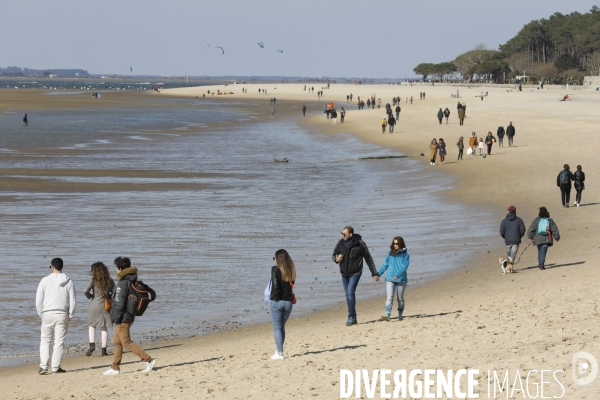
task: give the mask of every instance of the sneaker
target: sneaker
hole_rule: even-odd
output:
[[[114,370],[112,367],[103,373],[103,375],[119,375],[120,373],[120,371],[118,370]]]
[[[403,320],[403,316],[402,314],[404,313],[400,312],[398,314],[398,321],[402,321]]]
[[[284,355],[283,353],[275,352],[275,354],[271,356],[271,359],[274,360],[280,360],[284,359]]]
[[[545,270],[546,268],[542,265],[540,265],[539,268],[541,270]]]
[[[580,205],[581,204],[577,203],[577,207],[580,207]]]
[[[145,364],[145,368],[140,372],[145,373],[152,371],[156,363],[156,359],[154,357],[150,362],[146,362]]]
[[[568,203],[564,206],[567,208],[569,208],[569,204]]]
[[[357,323],[357,319],[355,318],[350,317],[346,323],[346,326],[350,326],[358,324]]]
[[[56,371],[52,371],[53,374],[60,373],[64,373],[68,372],[63,369],[59,367]]]
[[[40,368],[38,372],[39,375],[46,375],[48,372],[48,370],[44,368]]]
[[[388,314],[385,315],[380,318],[380,320],[389,322],[390,320],[390,315]]]

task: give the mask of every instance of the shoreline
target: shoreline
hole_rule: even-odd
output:
[[[259,397],[267,390],[275,395],[302,398],[312,395],[334,398],[339,396],[339,369],[417,368],[504,370],[562,369],[566,393],[572,398],[596,398],[599,386],[576,386],[571,380],[571,355],[582,349],[600,357],[597,329],[599,316],[596,303],[600,292],[595,284],[600,276],[592,245],[597,242],[597,215],[593,212],[598,191],[592,179],[584,194],[584,208],[561,209],[557,208],[558,194],[552,182],[563,161],[554,162],[549,169],[547,159],[578,158],[586,171],[597,170],[598,164],[594,157],[596,116],[590,112],[600,101],[586,94],[580,110],[571,109],[568,120],[555,100],[535,99],[544,106],[527,101],[517,104],[495,103],[491,112],[471,99],[466,129],[452,127],[441,134],[454,139],[448,141],[450,159],[456,132],[482,131],[495,112],[514,121],[517,128],[516,146],[511,153],[506,149],[487,159],[476,158],[435,167],[455,176],[456,188],[440,195],[450,200],[489,209],[499,225],[508,204],[515,204],[527,228],[540,203],[548,206],[561,231],[562,240],[549,251],[548,270],[540,272],[534,264],[535,250],[529,249],[513,275],[502,275],[496,261],[504,247],[501,239],[474,255],[468,265],[406,293],[407,315],[400,328],[397,321],[389,323],[377,321],[384,305],[381,298],[358,301],[359,326],[344,328],[339,322],[346,305],[298,317],[292,315],[286,328],[287,333],[285,369],[278,368],[283,364],[268,359],[273,342],[270,323],[178,341],[181,346],[155,350],[155,357],[166,362],[150,375],[124,374],[117,378],[140,383],[166,398],[244,398]],[[365,110],[348,113],[344,129],[354,131],[362,141],[404,150],[404,154],[427,152],[426,145],[435,130],[440,137],[435,114],[438,104],[453,105],[441,95],[429,97],[423,102],[436,104],[402,114],[397,134],[383,136],[376,124],[383,114]],[[94,366],[82,357],[69,359],[70,370],[82,373],[64,374],[50,394],[38,378],[36,385],[21,386],[33,376],[29,366],[8,368],[0,381],[17,398],[36,398],[41,392],[53,399],[75,392],[77,396],[114,394],[114,381],[98,375],[110,360],[100,363],[93,356]],[[577,135],[585,135],[586,148],[561,146],[562,141],[581,138],[565,130],[564,121],[573,122],[573,114],[588,117],[577,126]],[[91,382],[94,388],[78,387],[82,374]],[[339,126],[322,126],[324,133],[334,133]],[[560,395],[560,387],[553,386],[545,394]],[[500,91],[484,101],[485,106],[496,97],[502,97]],[[540,114],[523,114],[525,108]],[[319,123],[315,114],[309,122]],[[126,363],[134,360],[128,353]],[[117,393],[114,398],[127,398]]]
[[[188,177],[192,178],[199,177],[212,176],[217,174],[210,172],[191,172],[147,170],[125,170],[85,169],[81,170],[69,169],[61,169],[41,170],[30,168],[9,168],[0,171],[0,183],[3,175],[18,175],[21,180],[30,176],[74,176],[97,177],[109,177],[113,176],[124,177],[149,177],[153,176],[164,177],[179,177],[183,178]],[[26,349],[22,349],[12,354],[5,355],[1,358],[0,369],[22,364],[26,362],[30,362],[35,360],[36,349],[33,347]],[[439,277],[445,275],[445,270],[432,272],[421,272],[419,276],[423,276],[410,283],[411,288],[420,286],[431,280],[439,279]],[[65,349],[65,357],[71,358],[81,355],[83,347],[88,345],[84,343],[73,343],[72,338],[70,343]],[[381,288],[374,289],[374,288],[363,288],[369,290],[363,290],[364,294],[359,291],[358,295],[363,298],[370,299],[381,297]],[[185,331],[166,336],[176,336],[172,339],[166,339],[160,335],[157,339],[159,342],[163,340],[176,340],[189,338],[191,334]],[[337,308],[338,301],[328,302],[328,304],[315,307],[318,311],[328,310],[332,308]],[[285,121],[290,121],[293,119],[294,124],[300,122],[297,116],[288,113],[285,117]],[[244,326],[250,326],[263,323],[255,318],[254,322],[245,321]],[[381,169],[382,165],[378,160],[370,160],[365,162],[373,163],[372,165],[378,164],[378,169]],[[305,309],[300,311],[302,316],[306,315],[310,315],[312,311]],[[144,339],[149,336],[154,336],[147,332],[139,335]],[[370,233],[368,243],[374,244],[374,239]],[[218,329],[217,332],[222,332],[227,330],[231,326],[228,326],[222,329]],[[253,110],[259,107],[255,106],[241,109]],[[200,335],[213,334],[216,332],[201,332]],[[262,121],[250,120],[250,123],[260,123]],[[244,127],[249,121],[239,123]],[[357,162],[352,156],[348,161]],[[155,339],[147,343],[155,345]],[[43,190],[47,192],[48,188],[46,183]],[[363,146],[369,151],[370,146]],[[388,198],[391,193],[385,193]],[[465,256],[460,255],[461,261]],[[56,190],[61,191],[60,186]],[[147,190],[153,190],[151,186]],[[381,146],[377,146],[373,148],[376,149]],[[73,187],[72,182],[69,186]],[[258,119],[264,119],[259,116]],[[382,167],[388,169],[390,167]],[[144,190],[140,188],[136,190]]]

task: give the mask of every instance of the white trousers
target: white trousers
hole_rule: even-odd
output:
[[[47,369],[50,356],[50,346],[53,333],[54,335],[54,345],[52,355],[52,372],[57,371],[61,363],[63,352],[63,345],[67,332],[70,319],[67,313],[44,313],[42,317],[41,337],[40,346],[40,368]]]

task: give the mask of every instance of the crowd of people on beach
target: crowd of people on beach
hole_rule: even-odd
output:
[[[497,131],[497,139],[490,130],[485,137],[478,138],[476,132],[473,131],[469,139],[467,154],[473,157],[479,152],[479,156],[485,157],[491,155],[493,144],[498,141],[499,147],[503,147],[503,140],[505,135],[508,137],[509,147],[513,147],[516,130],[511,121],[505,132],[504,128],[500,124]],[[430,165],[436,165],[436,161],[438,154],[440,157],[440,163],[445,164],[445,157],[447,153],[446,146],[442,138],[439,139],[433,138],[429,145],[430,151]],[[458,151],[457,161],[462,160],[465,146],[464,137],[460,136],[456,144]],[[440,108],[437,115],[440,125],[444,117],[448,118],[450,114],[448,108],[444,111]]]
[[[118,257],[114,260],[117,276],[117,284],[111,277],[108,268],[101,262],[93,263],[90,270],[91,279],[84,290],[85,297],[90,300],[87,322],[89,329],[89,347],[85,354],[90,357],[96,350],[96,331],[100,330],[101,356],[108,356],[108,327],[114,327],[113,342],[114,346],[113,363],[102,375],[120,375],[123,346],[137,356],[144,363],[143,374],[152,371],[157,361],[131,340],[131,329],[136,317],[142,315],[149,302],[154,301],[157,293],[138,279],[138,268],[131,266],[130,258]],[[405,308],[404,296],[408,282],[407,271],[410,264],[410,258],[404,238],[399,235],[393,238],[381,267],[377,269],[368,247],[360,234],[355,233],[352,226],[345,226],[341,232],[342,237],[334,246],[332,261],[338,265],[346,300],[347,310],[346,327],[358,324],[356,308],[356,291],[366,262],[373,281],[378,281],[385,274],[386,300],[380,320],[390,322],[396,297],[397,321],[402,321]],[[36,295],[36,310],[41,319],[40,362],[38,375],[67,372],[61,367],[64,341],[76,308],[75,284],[63,271],[63,259],[54,257],[50,265],[51,273],[40,281]],[[294,291],[297,273],[293,259],[284,248],[275,252],[269,282],[264,292],[264,301],[269,303],[276,351],[270,358],[275,361],[285,359],[284,346],[286,337],[285,326],[297,301]],[[540,207],[538,215],[526,231],[524,221],[516,214],[516,206],[511,205],[498,230],[506,245],[506,263],[516,264],[518,251],[523,237],[527,234],[529,245],[534,244],[538,250],[538,269],[545,270],[547,251],[554,243],[560,244],[560,230],[546,207]],[[480,156],[491,155],[494,142],[503,147],[504,136],[508,137],[509,148],[514,145],[515,128],[511,121],[506,129],[499,124],[495,137],[490,130],[485,137],[478,137],[474,131],[469,138],[467,155],[475,156],[478,148]],[[586,176],[579,164],[575,173],[571,173],[569,164],[565,164],[556,179],[563,207],[568,207],[573,183],[577,193],[574,206],[580,206]],[[385,105],[386,113],[380,121],[383,134],[393,132],[401,111],[399,95]],[[438,154],[442,165],[447,154],[447,145],[443,138],[433,138],[430,143],[430,164],[435,165]],[[324,106],[323,111],[334,125],[337,120],[337,112],[332,102]],[[381,107],[382,100],[372,93],[367,100],[367,107]],[[439,108],[437,115],[439,124],[450,118],[450,110]],[[458,102],[457,109],[461,126],[466,116],[466,104]],[[458,149],[458,160],[462,160],[465,143],[462,135],[456,144]],[[341,124],[345,122],[345,109],[340,107]],[[275,112],[276,99],[271,97],[272,117]],[[50,345],[54,336],[54,347],[51,355]],[[420,99],[425,100],[425,92],[420,92]],[[358,95],[359,110],[363,103]],[[306,115],[306,105],[301,110]],[[258,92],[267,94],[264,88]],[[23,121],[27,124],[27,113]],[[346,97],[351,101],[353,94]]]

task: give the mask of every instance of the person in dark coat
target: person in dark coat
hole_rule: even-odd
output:
[[[446,124],[448,124],[448,122],[450,114],[450,110],[447,108],[445,108],[444,112],[444,116],[446,119]]]
[[[28,118],[26,113],[23,118],[23,124],[24,126],[28,126]]]
[[[580,206],[581,198],[582,191],[585,189],[584,180],[585,182],[585,174],[582,170],[582,166],[578,164],[576,172],[573,174],[574,186],[576,190],[576,200],[574,204],[574,205],[578,207]]]
[[[502,125],[499,125],[497,132],[499,147],[503,147],[503,140],[505,133],[505,131]]]
[[[512,124],[512,122],[510,122],[508,127],[506,129],[506,135],[508,138],[509,147],[513,147],[513,139],[515,135],[515,128]]]
[[[444,118],[444,113],[441,108],[440,108],[437,114],[437,117],[439,121],[439,124],[442,124],[443,116]]]
[[[363,271],[363,259],[366,261],[374,281],[378,281],[379,277],[373,260],[366,244],[362,239],[361,235],[354,233],[352,226],[345,226],[342,231],[342,239],[338,241],[334,249],[332,257],[333,261],[339,266],[347,302],[348,312],[348,319],[345,326],[350,326],[358,324],[355,307],[356,301],[355,292]]]
[[[303,116],[305,116],[306,111],[306,107],[304,104],[302,108]]]
[[[458,139],[457,146],[459,151],[458,154],[458,160],[462,160],[463,159],[464,141],[464,137],[462,136]]]
[[[129,294],[133,292],[132,284],[138,280],[137,267],[132,267],[130,259],[125,257],[118,257],[114,261],[118,274],[118,281],[116,288],[113,292],[113,303],[110,315],[112,321],[115,325],[114,332],[114,357],[112,365],[103,375],[119,375],[122,355],[123,346],[145,362],[145,366],[142,372],[150,372],[154,367],[156,363],[156,359],[151,357],[142,349],[130,339],[130,330],[135,318],[135,303],[131,303]],[[153,290],[149,289],[152,302],[156,296]]]
[[[438,143],[438,153],[440,157],[440,161],[442,165],[443,164],[445,163],[445,157],[447,153],[446,149],[446,145],[443,139],[444,138],[439,138]]]
[[[396,124],[396,120],[391,113],[388,115],[388,119],[389,133],[393,133],[395,124]]]
[[[562,171],[557,175],[557,187],[559,187],[561,192],[561,199],[563,207],[569,208],[569,206],[571,187],[572,189],[572,182],[574,179],[574,175],[570,172],[570,168],[568,164],[565,164]]]
[[[489,131],[485,139],[485,143],[487,146],[487,155],[491,155],[491,152],[493,144],[496,140],[494,136],[492,135],[491,131]]]
[[[399,120],[399,116],[401,111],[401,107],[398,105],[397,105],[395,109],[396,117],[395,115],[396,120]],[[398,99],[398,104],[399,104],[400,101]]]
[[[553,240],[555,240],[558,245],[560,238],[560,234],[557,226],[553,220],[550,217],[548,210],[544,207],[540,207],[539,216],[533,221],[528,230],[527,235],[531,243],[535,244],[538,248],[538,260],[539,264],[538,266],[540,270],[545,270],[545,261],[548,247],[553,245]],[[547,225],[548,228],[545,235],[539,233],[540,222],[543,220],[543,225]]]
[[[508,213],[501,223],[499,232],[502,238],[505,239],[506,251],[506,258],[509,262],[514,263],[516,259],[517,252],[522,238],[526,232],[523,220],[516,215],[516,207],[512,205],[508,207]]]

